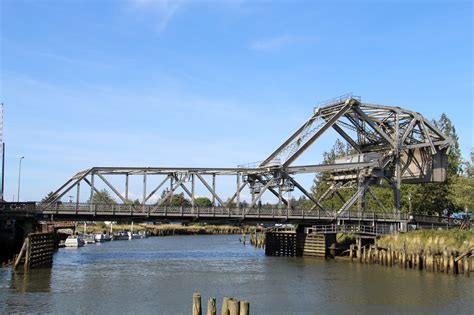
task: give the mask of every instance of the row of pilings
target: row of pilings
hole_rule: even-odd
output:
[[[392,250],[391,248],[382,248],[375,245],[364,246],[359,248],[353,243],[349,250],[349,256],[352,262],[356,259],[360,264],[377,264],[390,267],[398,266],[403,269],[411,269],[424,270],[430,272],[435,272],[451,274],[463,274],[468,277],[474,269],[474,257],[471,250],[461,253],[454,251],[450,251],[446,249],[441,253],[437,253],[429,249],[425,251]]]

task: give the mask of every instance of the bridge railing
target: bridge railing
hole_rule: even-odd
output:
[[[361,234],[376,235],[384,235],[396,233],[398,232],[398,225],[378,225],[374,226],[364,225],[353,225],[349,224],[341,225],[331,224],[333,225],[316,225],[308,229],[309,234],[310,233],[328,234],[339,233]]]
[[[392,221],[397,220],[407,220],[409,219],[409,215],[405,213],[396,214],[396,213],[374,212],[367,212],[369,211],[361,212],[347,211],[347,212],[340,214],[336,215],[338,219],[346,219],[359,218],[363,220],[388,220]]]
[[[296,209],[284,207],[280,208],[254,207],[250,208],[246,207],[235,207],[231,208],[225,207],[186,207],[133,204],[71,203],[56,203],[52,204],[38,203],[36,207],[40,213],[47,214],[69,214],[86,215],[149,216],[159,216],[178,217],[182,216],[191,217],[234,217],[273,218],[286,219],[284,218],[301,219],[358,219],[366,221],[373,220],[386,220],[391,221],[404,219],[404,215],[399,215],[387,213],[355,212],[349,212],[337,215],[333,212],[327,211],[320,209]]]

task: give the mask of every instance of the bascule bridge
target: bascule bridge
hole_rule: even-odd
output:
[[[398,221],[404,218],[400,213],[400,183],[413,184],[444,181],[446,177],[447,155],[452,141],[419,113],[397,107],[363,103],[358,96],[346,95],[318,105],[305,123],[262,162],[231,168],[167,167],[94,167],[77,173],[54,192],[51,199],[36,206],[44,214],[59,218],[112,219],[121,217],[139,219],[174,219],[190,217],[200,220],[227,218],[261,221],[275,219],[293,222],[303,222],[314,223],[321,219],[333,221],[343,218],[362,219],[371,216]],[[334,160],[333,164],[295,165],[296,160],[311,147],[318,144],[318,139],[332,128],[349,145],[355,154]],[[310,187],[306,187],[295,178],[297,174],[328,172],[329,188],[319,199],[315,197]],[[97,187],[99,182],[119,200],[119,204],[81,203],[86,198],[92,199],[93,194],[100,193]],[[381,184],[388,185],[393,189],[393,207],[386,208],[370,187]],[[135,176],[140,176],[142,197],[138,206],[129,204],[129,179]],[[326,198],[333,197],[342,198],[338,190],[352,188],[353,194],[345,199],[340,209],[326,209],[321,202]],[[169,200],[177,190],[182,190],[191,201],[191,207],[169,207]],[[290,193],[297,191],[311,201],[312,206],[308,209],[298,209],[291,205]],[[205,208],[196,206],[196,184],[208,192],[213,207]],[[234,177],[235,189],[229,197],[218,193],[218,183],[228,177]],[[275,197],[275,209],[261,209],[260,204],[264,192]],[[75,196],[75,202],[61,203],[60,199],[72,192]],[[373,198],[379,209],[368,209],[366,199]],[[245,189],[251,197],[243,206],[241,195]],[[155,187],[149,184],[151,178],[159,179]]]
[[[298,224],[299,235],[310,230],[323,234],[327,233],[350,232],[375,236],[403,230],[412,225],[448,226],[456,223],[451,218],[420,216],[400,212],[400,187],[401,183],[416,184],[446,181],[447,157],[452,141],[434,125],[420,114],[403,108],[365,103],[353,95],[345,95],[319,104],[309,117],[296,131],[262,162],[231,167],[94,167],[78,172],[57,189],[46,201],[25,203],[1,203],[0,208],[1,222],[25,222],[31,225],[32,220],[101,221],[184,221],[234,223],[285,223]],[[297,165],[296,161],[312,146],[317,146],[319,138],[330,131],[335,132],[349,145],[353,154],[338,158],[329,164]],[[297,178],[300,174],[326,173],[327,191],[318,197]],[[391,206],[384,205],[373,188],[376,184],[392,188],[393,202]],[[190,206],[172,207],[170,201],[178,191],[184,192],[190,201]],[[93,202],[95,194],[100,196],[102,186],[119,202]],[[300,208],[292,203],[292,193],[303,195],[310,201],[310,207]],[[323,201],[329,198],[342,198],[341,206],[335,209],[326,208]],[[135,183],[132,188],[135,193],[138,185],[141,196],[137,204],[130,202],[131,182]],[[196,201],[205,191],[212,205],[203,208]],[[264,194],[273,198],[273,206],[261,206]],[[375,207],[368,207],[368,198],[373,198]],[[69,203],[61,201],[63,197],[70,197]],[[218,187],[227,182],[225,190]],[[343,195],[341,190],[351,191]]]

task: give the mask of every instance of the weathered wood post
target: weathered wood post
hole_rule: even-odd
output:
[[[207,313],[207,315],[216,315],[217,310],[216,309],[216,299],[212,297],[211,296],[208,300]]]
[[[229,300],[228,306],[229,311],[229,315],[239,315],[239,301],[232,299],[233,300]]]
[[[221,308],[221,315],[228,315],[229,313],[229,301],[232,299],[228,297],[224,297],[223,300],[223,302]]]
[[[469,261],[469,257],[465,256],[463,259],[463,265],[464,269],[463,271],[465,276],[469,277],[470,275]]]
[[[27,239],[25,239],[22,245],[20,252],[17,256],[15,260],[13,268],[14,270],[17,269],[18,265],[20,264],[21,260],[25,254],[27,245]]]
[[[240,311],[239,315],[249,315],[249,302],[247,301],[240,301]]]
[[[353,261],[353,252],[354,246],[355,245],[351,244],[349,250],[349,256],[352,263]]]
[[[443,251],[443,271],[444,273],[448,273],[448,252],[446,246],[445,249]]]
[[[455,261],[454,256],[452,253],[449,258],[450,273],[455,274]]]
[[[25,253],[25,260],[24,267],[25,269],[29,269],[30,258],[31,250],[31,246],[30,239],[28,236],[25,240],[26,244]]]
[[[198,293],[194,293],[193,296],[193,301],[192,314],[195,315],[202,315],[201,300],[201,295]]]

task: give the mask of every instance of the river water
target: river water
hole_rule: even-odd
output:
[[[32,313],[149,314],[191,314],[192,293],[200,292],[203,298],[203,313],[209,296],[216,297],[219,310],[223,296],[249,300],[251,314],[460,314],[474,314],[474,278],[431,273],[372,265],[361,265],[344,261],[326,261],[318,259],[283,257],[266,257],[262,250],[240,244],[237,236],[226,236],[183,236],[155,237],[141,240],[119,241],[90,245],[77,249],[62,248],[55,254],[53,269],[32,270],[27,274],[13,273],[7,268],[0,269],[0,313]]]

